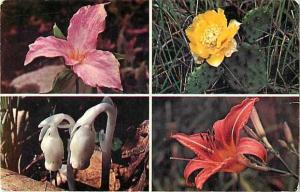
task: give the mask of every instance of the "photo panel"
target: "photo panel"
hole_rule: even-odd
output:
[[[153,97],[152,126],[152,191],[194,191],[198,190],[209,191],[292,191],[296,190],[298,184],[299,158],[298,152],[299,134],[299,97],[294,97],[176,97]]]
[[[148,191],[149,187],[149,114],[149,97],[143,97],[16,97],[1,97],[1,182],[1,190],[33,191],[56,190],[67,190],[98,191],[117,190]]]
[[[152,13],[153,20],[152,24],[153,68],[153,93],[196,94],[208,93],[213,94],[299,94],[299,1],[291,0],[282,1],[274,0],[259,1],[203,0],[153,0]]]
[[[68,0],[58,1],[28,0],[24,1],[16,0],[5,0],[1,6],[1,93],[127,93],[148,93],[149,43],[149,0],[138,1],[132,0],[127,1],[103,0]]]

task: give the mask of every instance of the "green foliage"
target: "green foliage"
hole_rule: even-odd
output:
[[[268,9],[265,7],[260,7],[251,10],[248,12],[246,14],[243,19],[243,21],[241,27],[244,33],[245,33],[245,37],[248,42],[253,42],[263,35],[265,32],[270,31],[267,29],[269,29],[271,22],[271,16],[270,9]]]
[[[1,113],[0,117],[1,115],[0,131],[0,138],[3,138],[3,134],[2,136],[3,132],[4,124],[6,122],[7,114],[9,112],[7,112],[9,104],[9,98],[7,97],[2,97],[1,96],[0,101],[1,110],[0,115]]]
[[[258,46],[251,45],[246,43],[244,43],[238,48],[238,52],[236,52],[229,58],[225,59],[226,70],[225,71],[225,76],[226,80],[233,89],[243,92],[250,93],[256,93],[267,84],[267,80],[266,61],[264,53],[260,50]]]
[[[154,93],[182,93],[187,91],[187,80],[194,66],[192,56],[190,52],[188,39],[186,38],[185,29],[191,24],[193,19],[196,15],[212,9],[221,8],[225,10],[225,14],[228,20],[235,19],[242,22],[238,35],[234,36],[239,46],[243,41],[251,44],[255,43],[264,53],[266,57],[261,59],[266,61],[254,71],[262,71],[267,74],[262,77],[260,81],[264,81],[260,87],[265,87],[258,92],[261,93],[299,93],[299,6],[295,0],[251,1],[230,1],[232,2],[217,0],[219,1],[205,0],[201,1],[189,0],[176,1],[172,0],[155,0],[153,3],[153,28],[152,32],[153,46],[153,65],[152,69],[153,79],[152,84]],[[218,82],[213,85],[213,89],[205,91],[211,93],[237,93],[237,86],[232,89],[233,86],[228,83],[228,78],[223,75]],[[248,88],[243,87],[243,92],[249,92]],[[231,66],[225,63],[222,63],[221,67]],[[257,92],[257,89],[250,88],[251,92]],[[239,81],[243,82],[246,78],[242,77]],[[259,87],[256,81],[254,87]],[[264,66],[267,69],[259,69]],[[249,85],[254,82],[249,82]],[[253,67],[258,65],[257,63]]]
[[[221,68],[217,68],[210,66],[206,63],[204,63],[195,69],[190,75],[188,79],[186,89],[187,93],[197,94],[198,93],[204,93],[215,81],[219,79],[223,72],[223,69]]]
[[[62,39],[66,39],[65,35],[64,35],[60,29],[56,24],[56,22],[53,27],[53,33],[55,37]]]
[[[113,53],[114,55],[117,59],[118,60],[125,60],[126,58],[125,54],[115,53]]]
[[[117,151],[117,150],[121,149],[123,143],[122,140],[117,137],[115,137],[113,138],[112,149],[113,151]]]
[[[51,91],[53,93],[62,92],[67,86],[68,88],[68,84],[75,78],[74,72],[73,74],[72,71],[68,69],[67,69],[63,71],[58,74],[55,79],[53,83],[53,87]]]
[[[0,114],[1,118],[1,125],[0,129],[1,135],[1,146],[0,151],[1,161],[1,167],[16,171],[18,170],[18,161],[20,157],[21,153],[22,145],[24,140],[23,136],[27,131],[26,127],[28,124],[28,111],[20,108],[20,98],[16,97],[0,97],[1,105],[1,109],[2,109]]]
[[[53,84],[52,89],[50,93],[79,93],[77,92],[86,93],[95,93],[98,91],[94,88],[84,84],[84,82],[73,73],[72,70],[68,69],[65,69],[65,70],[61,72],[58,74],[53,82]]]

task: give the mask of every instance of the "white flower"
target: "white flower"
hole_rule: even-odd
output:
[[[96,134],[94,126],[94,122],[96,118],[100,113],[105,112],[108,114],[108,121],[106,131],[105,141],[109,141],[110,145],[104,142],[104,149],[109,148],[111,148],[111,143],[114,131],[117,112],[111,100],[109,98],[109,103],[101,103],[87,110],[84,114],[76,123],[72,131],[71,136],[70,149],[71,153],[70,162],[73,168],[78,169],[87,169],[90,163],[90,159],[94,151],[95,147],[95,136]],[[104,100],[105,102],[108,98]]]
[[[68,115],[61,113],[62,114],[57,114],[49,117],[44,120],[40,123],[38,127],[42,129],[40,133],[39,138],[40,142],[42,140],[41,144],[41,148],[44,154],[45,158],[45,168],[50,171],[56,171],[60,169],[62,165],[62,161],[64,157],[64,149],[62,140],[59,135],[58,130],[58,128],[68,128],[72,127],[75,123],[73,119],[73,118]],[[68,124],[62,124],[64,120],[68,121]]]

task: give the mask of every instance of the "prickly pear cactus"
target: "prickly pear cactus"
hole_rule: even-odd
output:
[[[245,33],[245,37],[248,42],[253,42],[264,34],[264,32],[268,31],[269,28],[271,24],[271,15],[270,10],[269,10],[265,7],[261,7],[251,10],[244,16],[243,21],[241,27],[242,31]]]
[[[244,43],[238,48],[238,52],[235,52],[230,58],[226,58],[225,61],[226,66],[225,69],[225,76],[226,80],[230,85],[234,89],[241,92],[248,93],[256,93],[267,84],[267,80],[266,61],[265,56],[261,50],[256,45],[252,45]]]
[[[213,67],[208,65],[207,63],[204,63],[197,67],[195,69],[190,75],[187,82],[186,91],[188,93],[196,94],[199,93],[204,93],[216,80],[220,78],[220,77],[223,73],[223,68],[218,67],[218,68]]]

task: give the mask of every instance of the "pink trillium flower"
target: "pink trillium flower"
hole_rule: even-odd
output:
[[[66,65],[71,67],[74,72],[88,85],[94,87],[104,87],[122,90],[119,68],[119,63],[115,56],[111,52],[98,50],[96,48],[98,34],[104,31],[105,27],[105,19],[107,14],[104,8],[105,4],[99,4],[92,6],[88,5],[81,8],[73,16],[70,21],[70,24],[68,28],[68,35],[66,40],[57,38],[53,36],[43,37],[37,38],[35,42],[29,46],[29,50],[25,59],[24,65],[31,63],[36,58],[41,56],[50,57],[55,57],[60,56],[64,57],[65,63]]]

